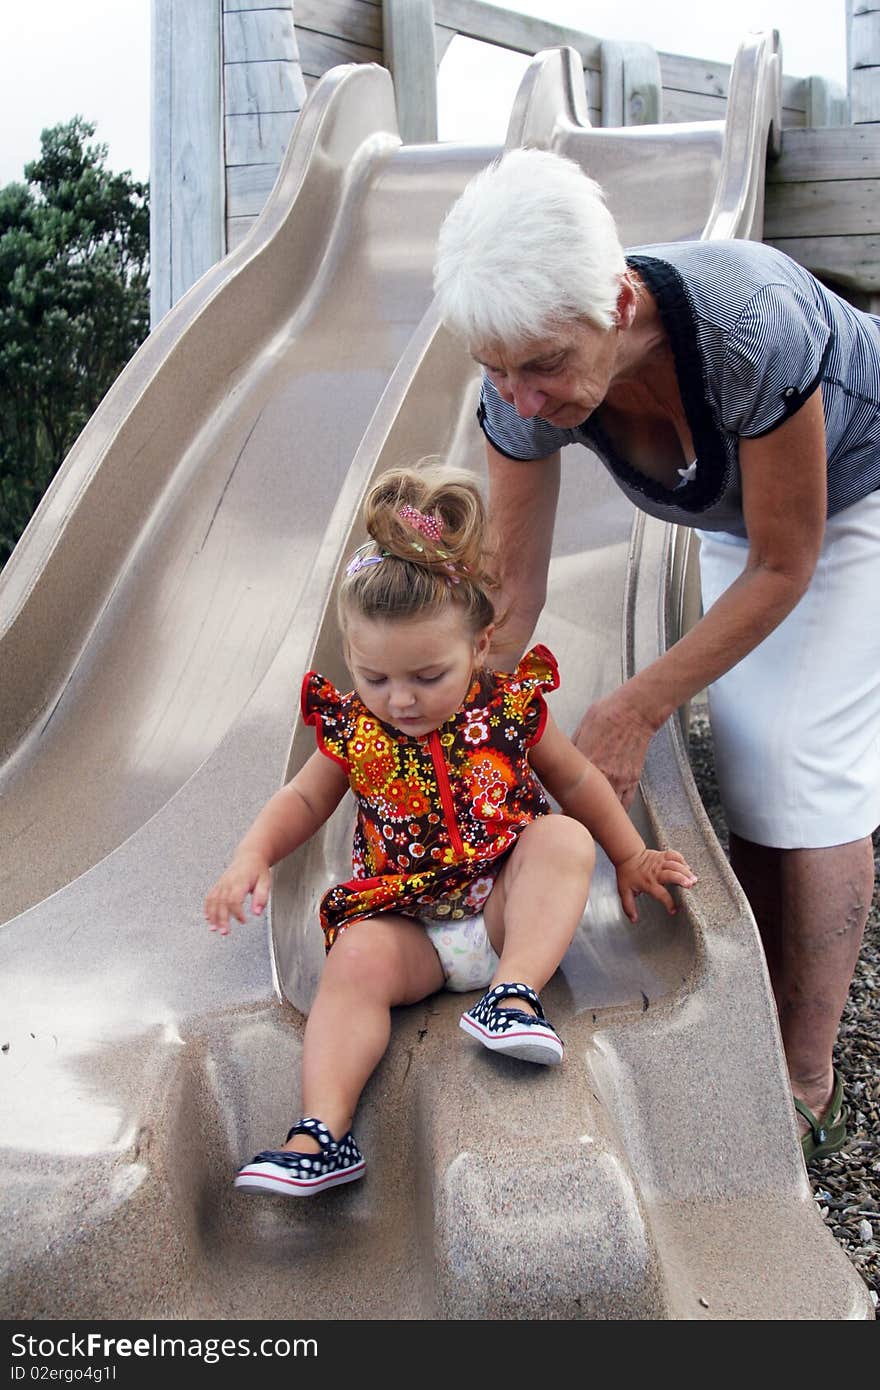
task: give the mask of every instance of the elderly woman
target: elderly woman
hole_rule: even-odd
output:
[[[773,986],[806,1158],[832,1153],[845,1142],[846,1109],[831,1055],[873,892],[872,832],[880,816],[880,523],[880,320],[852,308],[785,255],[759,243],[737,241],[652,244],[625,253],[599,188],[574,163],[543,151],[512,151],[470,183],[442,227],[435,277],[441,314],[485,369],[479,420],[487,439],[491,516],[499,543],[503,607],[511,609],[498,659],[503,667],[525,648],[544,601],[564,444],[579,443],[593,450],[634,505],[663,519],[700,529],[704,617],[666,654],[586,711],[575,738],[585,753],[603,768],[627,806],[634,794],[652,735],[681,704],[708,686],[720,790],[731,834],[731,859],[758,921]]]

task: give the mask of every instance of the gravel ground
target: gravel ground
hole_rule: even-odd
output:
[[[875,861],[878,872],[863,946],[844,1014],[834,1058],[843,1076],[849,1113],[848,1142],[840,1153],[813,1162],[808,1169],[814,1197],[825,1222],[866,1283],[876,1306],[880,1297],[880,1066],[880,899],[880,832],[874,833]],[[691,717],[690,760],[702,799],[721,843],[727,848],[727,832],[717,795],[710,729],[705,715],[697,711]]]

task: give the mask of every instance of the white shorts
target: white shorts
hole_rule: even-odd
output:
[[[438,955],[445,975],[445,988],[451,991],[464,992],[486,988],[491,981],[497,967],[499,959],[489,940],[482,913],[475,916],[445,921],[423,919],[423,923],[428,936]]]
[[[821,554],[809,588],[794,610],[760,645],[709,689],[709,706],[720,795],[730,829],[743,839],[776,848],[819,848],[850,842],[870,834],[880,822],[880,620],[876,614],[880,587],[880,491],[828,520]],[[701,571],[704,611],[743,572],[749,543],[724,533],[701,533]]]

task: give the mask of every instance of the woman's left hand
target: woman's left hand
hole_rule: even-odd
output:
[[[593,704],[585,713],[573,737],[573,742],[588,759],[603,772],[626,809],[630,807],[641,776],[649,744],[655,729],[633,705],[629,699],[624,686]]]

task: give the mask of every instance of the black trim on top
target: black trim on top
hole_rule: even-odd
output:
[[[627,255],[627,264],[639,274],[655,300],[672,349],[679,388],[694,446],[698,466],[695,479],[673,489],[637,470],[619,456],[597,420],[592,416],[578,428],[578,433],[593,439],[614,473],[632,489],[658,503],[697,513],[711,508],[722,498],[730,483],[733,470],[705,394],[704,374],[694,313],[683,278],[674,266],[654,256]]]

